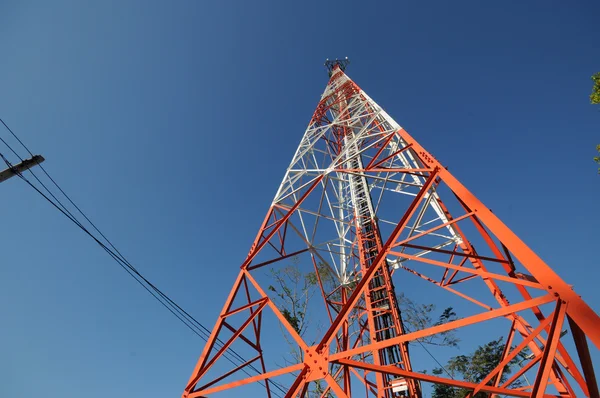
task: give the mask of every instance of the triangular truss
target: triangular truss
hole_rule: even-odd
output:
[[[599,397],[587,340],[600,347],[600,317],[546,264],[426,150],[371,99],[338,67],[334,67],[328,84],[255,239],[232,290],[182,397],[206,397],[234,388],[245,396],[328,396],[421,397],[421,382],[438,383],[490,394],[523,397],[540,397],[546,395]],[[506,344],[501,362],[478,385],[413,370],[410,353],[410,341],[487,322],[502,326]],[[473,313],[455,321],[410,331],[403,323],[393,285],[407,281],[414,277],[472,307]],[[319,294],[306,307],[315,314],[311,333],[297,329],[279,303],[267,276],[292,260],[298,272],[316,276]],[[281,365],[281,346],[275,342],[278,331],[277,324],[297,351],[296,360]],[[237,366],[219,365],[227,351],[235,346],[245,354]],[[506,365],[522,352],[529,353],[512,375],[503,374]],[[568,322],[573,341],[566,342],[561,338]],[[514,384],[522,376],[529,375],[530,384]],[[241,388],[254,384],[253,393],[241,393]],[[318,381],[318,391],[308,387]],[[277,347],[274,352],[267,354],[268,347]]]

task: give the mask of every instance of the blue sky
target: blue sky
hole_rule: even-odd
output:
[[[325,58],[350,57],[349,76],[443,163],[578,291],[595,310],[600,311],[600,296],[597,291],[600,178],[591,159],[600,140],[600,111],[589,105],[590,75],[600,70],[598,2],[506,1],[340,3],[304,2],[129,2],[27,1],[5,0],[0,3],[0,115],[33,151],[45,155],[49,172],[138,268],[205,324],[212,325],[326,83]],[[22,182],[15,179],[1,185],[2,203],[0,302],[0,396],[30,397],[32,389],[51,397],[142,397],[168,397],[180,395],[203,344],[139,287],[96,246]]]

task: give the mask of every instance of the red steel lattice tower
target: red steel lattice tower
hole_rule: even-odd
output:
[[[588,341],[600,349],[600,318],[558,275],[344,73],[347,61],[326,62],[331,77],[258,233],[186,387],[182,397],[236,396],[335,397],[364,396],[421,398],[421,383],[435,383],[472,390],[471,396],[480,393],[521,397],[599,397]],[[416,371],[408,348],[421,338],[475,327],[478,334],[502,333],[505,348],[496,367],[476,383]],[[410,330],[403,323],[394,285],[400,290],[416,281],[452,299],[463,301],[472,311],[460,319]],[[298,318],[280,303],[280,291],[273,286],[272,276],[292,261],[296,276],[313,275],[319,294],[312,296],[301,290],[290,295],[303,302],[313,326],[298,325]],[[509,374],[505,366],[524,353],[528,353]],[[293,359],[281,360],[286,344],[294,349]],[[286,339],[277,342],[282,330]],[[232,351],[238,362],[231,361]]]

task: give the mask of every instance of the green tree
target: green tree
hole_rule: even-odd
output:
[[[309,306],[310,300],[317,291],[319,277],[324,285],[331,287],[334,283],[335,277],[329,266],[319,263],[317,267],[318,275],[315,271],[304,273],[298,268],[298,258],[294,257],[290,265],[280,268],[273,268],[270,272],[274,283],[268,286],[268,290],[274,293],[273,300],[289,324],[301,337],[305,337],[306,332],[310,322]],[[282,326],[282,332],[290,349],[283,359],[287,364],[295,364],[303,361],[303,354],[294,341],[290,340],[287,333]],[[313,381],[308,391],[308,397],[321,397],[326,388],[326,384],[321,380]],[[327,393],[326,397],[333,397],[332,393]],[[315,344],[314,340],[309,345]]]
[[[303,273],[298,266],[298,259],[294,258],[290,264],[282,268],[270,269],[273,284],[268,286],[268,290],[273,293],[273,300],[289,324],[303,338],[310,323],[309,302],[318,290],[318,280],[316,272]],[[397,298],[406,332],[410,332],[442,324],[457,319],[456,315],[451,307],[446,308],[439,315],[435,317],[436,307],[432,304],[419,304],[407,298],[404,294],[399,294]],[[319,277],[327,291],[333,291],[330,297],[333,302],[341,300],[341,290],[337,288],[337,279],[329,266],[320,263],[317,268]],[[422,344],[456,347],[459,341],[452,330],[416,340]],[[289,340],[287,333],[282,329],[283,334],[290,348],[290,352],[284,356],[284,361],[289,364],[303,362],[302,353],[294,342]],[[320,397],[326,386],[323,382],[318,380],[312,383],[308,393],[310,397]],[[346,286],[350,295],[358,282],[354,281]],[[334,396],[328,393],[328,397]],[[353,310],[358,314],[358,310]]]
[[[275,270],[273,268],[270,273],[276,283],[268,286],[268,290],[275,293],[274,301],[292,328],[302,337],[308,325],[308,320],[306,315],[307,309],[310,299],[315,293],[315,279],[313,275],[309,274],[305,275],[300,272],[296,266],[292,265]]]
[[[316,293],[318,288],[317,272],[302,273],[298,266],[298,259],[293,259],[292,263],[286,267],[270,270],[274,283],[267,288],[274,293],[274,301],[290,325],[300,336],[304,336],[310,322],[309,301]],[[500,362],[505,345],[502,337],[478,347],[472,354],[452,357],[444,368],[434,368],[432,373],[479,384]],[[446,323],[458,319],[451,306],[437,314],[435,305],[416,303],[401,293],[397,297],[404,325],[407,332],[419,330]],[[458,347],[459,340],[452,330],[416,340],[418,343],[439,346]],[[465,398],[471,390],[439,384],[433,386],[432,398]],[[337,280],[331,269],[325,264],[319,264],[317,268],[319,277],[328,290],[334,290]],[[501,382],[505,381],[512,371],[527,354],[527,350],[524,350],[508,363],[503,372]],[[290,348],[286,362],[291,363],[302,362],[302,353],[293,341],[288,341]],[[308,392],[309,397],[319,397],[325,390],[325,384],[321,381],[312,382]],[[474,398],[487,398],[487,394],[479,392]],[[513,386],[521,385],[518,380]],[[284,337],[288,338],[284,330]],[[326,395],[332,397],[331,392]],[[350,291],[354,288],[349,286]]]
[[[452,307],[445,308],[435,322],[432,317],[436,307],[434,304],[422,304],[416,303],[404,295],[404,293],[400,293],[397,297],[399,306],[401,313],[403,324],[407,332],[410,332],[444,324],[457,319],[457,316]],[[424,344],[453,347],[457,347],[460,340],[456,335],[454,330],[451,330],[415,340]]]
[[[271,270],[271,275],[275,283],[268,286],[268,290],[275,294],[274,301],[290,325],[303,338],[309,323],[308,305],[310,300],[317,291],[318,281],[316,272],[310,272],[303,274],[299,269],[295,260],[292,264],[282,268]],[[397,297],[403,323],[407,332],[419,330],[443,324],[458,319],[452,307],[445,308],[435,321],[433,317],[436,308],[434,304],[420,304],[413,301],[401,293]],[[454,330],[452,330],[417,339],[420,343],[442,346],[457,347],[459,340],[456,336]],[[324,264],[318,264],[319,277],[324,285],[333,291],[335,287],[335,276],[329,267]],[[336,298],[340,293],[339,288],[332,296],[333,301],[339,301],[341,296]],[[348,286],[351,291],[357,283],[353,283]],[[294,359],[301,361],[297,354],[293,354]],[[293,342],[289,342],[291,346],[295,346]],[[284,333],[285,338],[288,334]]]
[[[502,337],[499,338],[479,347],[472,353],[468,355],[459,355],[450,359],[444,368],[435,368],[432,373],[438,375],[446,374],[454,379],[459,379],[474,383],[480,383],[501,361],[505,344]],[[457,388],[440,384],[436,384],[433,389],[432,398],[464,398],[472,391],[467,389]],[[515,366],[527,356],[527,350],[523,350],[512,360],[505,367],[501,378],[501,382],[506,381],[507,377],[512,371]],[[480,392],[474,398],[485,398],[489,394]],[[521,383],[517,381],[512,385],[517,387]],[[494,383],[493,380],[488,384]]]
[[[594,82],[593,89],[592,87],[592,92],[590,95],[590,102],[593,104],[600,104],[600,72],[594,74],[591,78]]]
[[[297,265],[298,258],[294,258],[291,265],[278,269],[271,269],[271,275],[275,283],[268,286],[268,290],[275,293],[274,301],[288,322],[292,327],[301,337],[305,334],[309,321],[307,311],[310,300],[317,290],[318,280],[316,272],[310,272],[303,274],[299,269]],[[329,267],[323,264],[319,264],[318,267],[319,276],[324,284],[331,284],[334,279],[333,274]]]

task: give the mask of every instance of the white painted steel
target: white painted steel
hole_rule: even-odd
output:
[[[386,167],[411,170],[424,168],[410,148],[394,155],[399,150],[407,147],[398,132],[401,128],[383,109],[361,90],[349,98],[343,106],[348,111],[340,114],[335,105],[327,112],[330,122],[322,126],[311,120],[300,142],[273,200],[273,204],[285,209],[294,206],[307,188],[320,176],[324,176],[319,185],[318,200],[305,201],[298,207],[297,216],[288,220],[293,229],[311,249],[313,255],[319,254],[319,260],[333,269],[341,284],[350,283],[356,272],[356,267],[351,260],[356,251],[356,232],[352,221],[357,207],[367,209],[364,220],[377,218],[382,203],[384,196],[399,195],[414,197],[425,182],[425,175],[391,172],[366,173],[361,171],[382,143],[390,139],[380,158],[391,157],[385,163]],[[421,233],[427,229],[449,222],[440,205],[438,193],[433,189],[425,194],[425,205],[420,209],[416,221],[407,227],[408,237]],[[453,226],[449,225],[429,235],[440,239],[439,247],[462,243]],[[334,136],[333,131],[343,126],[349,133],[345,136],[342,150],[334,151],[327,140]],[[329,96],[350,79],[344,74],[326,86],[321,98],[328,98],[330,104],[336,96]],[[337,236],[320,237],[319,232],[329,227]],[[380,216],[378,223],[394,225],[398,220],[387,220]],[[346,172],[339,169],[350,169],[359,171]],[[428,253],[424,251],[414,255],[424,255]]]

